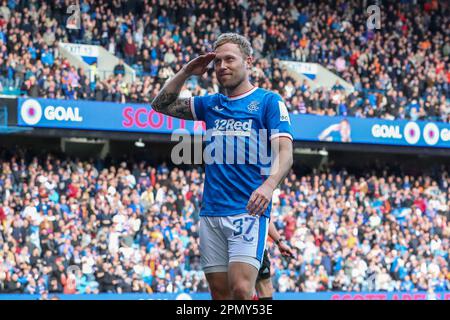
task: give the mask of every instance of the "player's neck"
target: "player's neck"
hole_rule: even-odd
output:
[[[226,96],[230,98],[238,96],[243,94],[253,89],[254,87],[249,81],[245,81],[233,88],[225,88],[224,92]]]

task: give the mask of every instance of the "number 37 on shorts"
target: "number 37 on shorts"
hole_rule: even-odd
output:
[[[228,243],[229,241],[230,256],[236,255],[237,256],[249,256],[261,261],[266,242],[268,227],[268,219],[265,217],[259,217],[251,216],[247,213],[234,216],[230,216],[224,226],[225,230],[229,228]],[[229,223],[228,228],[225,226]]]
[[[233,236],[238,236],[243,235],[243,240],[250,242],[254,240],[254,236],[250,235],[252,234],[252,230],[255,224],[255,222],[257,218],[255,217],[243,217],[232,220],[234,222],[232,222],[235,227],[235,232],[234,230]]]

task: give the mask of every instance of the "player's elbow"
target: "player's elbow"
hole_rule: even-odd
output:
[[[156,100],[153,100],[150,105],[153,110],[157,112],[160,112],[160,106],[154,101]]]
[[[151,103],[151,108],[155,111],[161,113],[163,109],[161,104],[159,103],[158,102],[157,98],[155,98]]]

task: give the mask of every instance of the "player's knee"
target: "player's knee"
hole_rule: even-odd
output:
[[[252,298],[253,291],[253,287],[250,283],[250,282],[245,281],[241,281],[232,285],[231,291],[233,299],[240,300],[248,300]]]
[[[224,282],[214,281],[209,284],[212,298],[214,300],[227,300],[231,298],[231,296],[230,291],[226,282]]]
[[[210,287],[211,291],[211,295],[213,300],[227,300],[231,298],[230,292],[227,286],[219,285],[215,285],[217,286]]]

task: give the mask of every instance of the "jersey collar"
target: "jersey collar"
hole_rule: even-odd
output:
[[[231,96],[227,97],[229,98],[227,99],[231,101],[241,99],[250,95],[258,89],[256,86],[251,89],[239,95]]]

